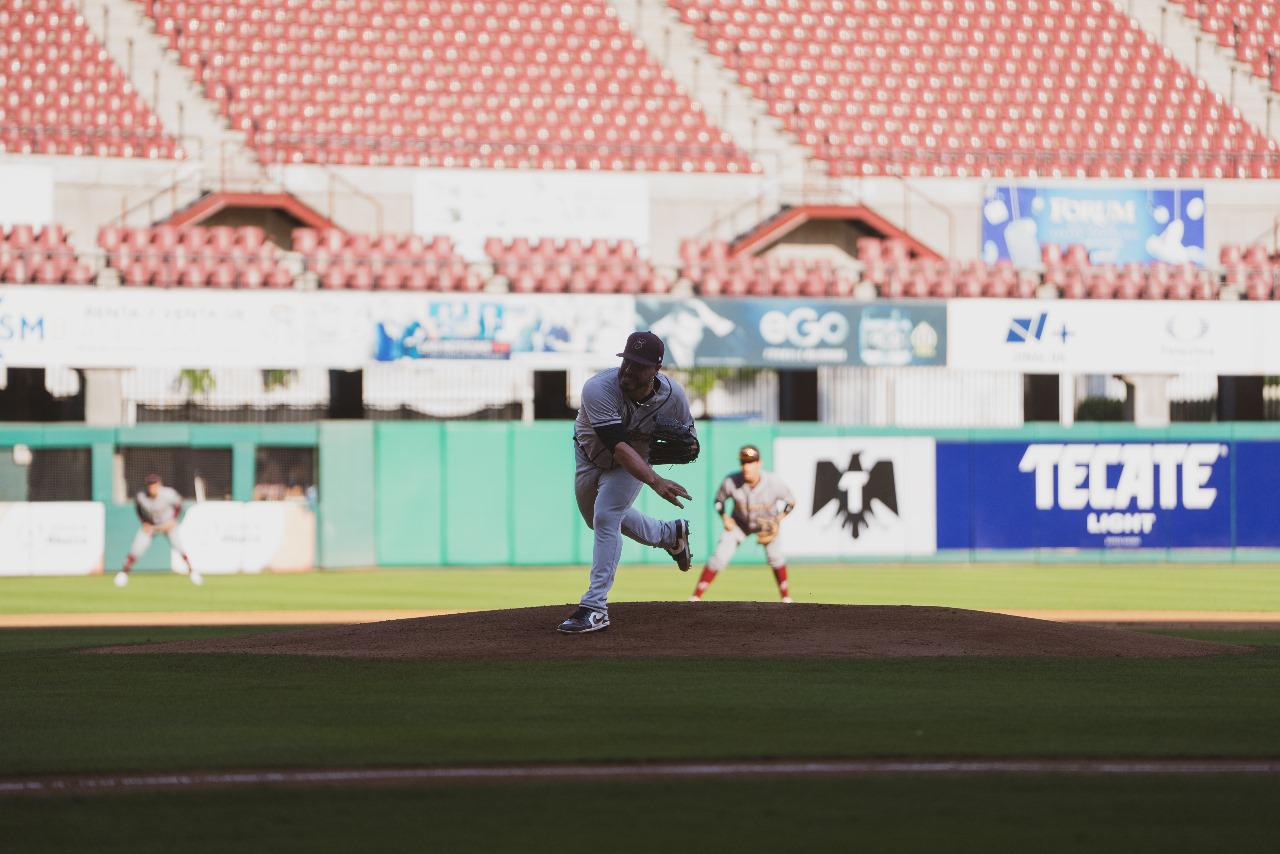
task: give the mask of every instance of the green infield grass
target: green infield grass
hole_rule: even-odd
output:
[[[1085,777],[1033,778],[994,777],[792,780],[723,780],[597,783],[336,790],[257,790],[14,800],[0,804],[0,836],[23,852],[90,852],[129,854],[152,851],[221,854],[228,852],[482,852],[492,854],[592,850],[621,854],[820,851],[907,852],[995,852],[1168,854],[1175,852],[1273,853],[1280,834],[1280,780],[1271,778]]]
[[[989,756],[1020,757],[1280,757],[1280,646],[1264,646],[1248,655],[1164,660],[963,658],[895,660],[679,660],[443,661],[211,655],[85,655],[77,647],[192,637],[240,629],[0,630],[0,671],[6,676],[0,711],[7,730],[0,742],[0,774],[253,767],[786,757]]]
[[[0,615],[49,612],[364,609],[494,609],[576,601],[587,583],[586,567],[524,568],[467,568],[330,572],[207,577],[203,587],[195,587],[178,575],[138,573],[126,588],[116,589],[108,577],[0,578]],[[792,593],[798,601],[855,604],[913,604],[1008,610],[1059,609],[1226,611],[1280,611],[1280,567],[1265,565],[1081,565],[972,566],[968,565],[823,566],[798,564],[791,569]],[[697,580],[697,570],[681,574],[672,567],[628,566],[622,568],[611,598],[615,601],[658,601],[686,599]],[[707,600],[771,600],[778,597],[772,576],[764,565],[740,564],[725,569],[707,594]]]
[[[427,661],[207,655],[86,655],[79,648],[263,631],[267,628],[1,629],[0,776],[107,771],[789,757],[1279,757],[1280,632],[1196,630],[1185,635],[1259,646],[1251,655],[1162,660],[1064,659]],[[1275,776],[990,776],[942,776],[437,784],[403,788],[266,788],[130,794],[0,797],[0,849],[18,852],[279,852],[418,851],[537,852],[586,846],[611,852],[853,850],[881,852],[1272,851],[1280,828],[1280,779]]]

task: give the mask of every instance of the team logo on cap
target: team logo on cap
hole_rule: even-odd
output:
[[[640,350],[643,349],[643,340],[637,340],[634,345],[634,349]]]

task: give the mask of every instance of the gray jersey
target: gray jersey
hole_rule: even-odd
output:
[[[778,516],[785,508],[794,506],[795,498],[787,484],[776,474],[766,471],[760,471],[760,478],[754,486],[748,485],[740,470],[726,477],[715,495],[715,504],[718,509],[723,507],[727,500],[733,499],[733,518],[742,530],[748,533],[758,531],[761,520]]]
[[[183,499],[177,491],[170,487],[162,486],[155,497],[150,496],[145,490],[138,493],[135,497],[135,501],[139,516],[143,521],[158,525],[163,525],[176,520]]]
[[[692,428],[693,422],[685,392],[677,382],[660,373],[656,375],[657,389],[645,402],[637,403],[628,398],[619,385],[617,368],[611,368],[593,375],[583,386],[580,407],[574,429],[575,441],[589,461],[600,469],[611,470],[615,465],[611,450],[605,447],[595,432],[596,428],[619,425],[626,430],[629,444],[644,458],[648,457],[650,438],[655,428],[655,418],[670,419]]]

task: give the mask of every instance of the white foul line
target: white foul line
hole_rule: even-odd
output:
[[[1241,774],[1280,775],[1280,759],[980,759],[890,760],[868,759],[760,762],[639,763],[297,770],[94,775],[0,780],[0,795],[120,792],[135,790],[170,790],[257,786],[384,785],[441,782],[494,781],[512,782],[608,778],[621,779],[778,776],[980,774],[1065,775],[1161,774],[1184,775]]]

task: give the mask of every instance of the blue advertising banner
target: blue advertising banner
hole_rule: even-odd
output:
[[[1280,504],[1277,500],[1277,486],[1280,482],[1280,442],[1252,441],[1240,441],[1233,445],[1235,456],[1236,541],[1237,547],[1280,547]]]
[[[1232,546],[1232,446],[1221,442],[1085,442],[1063,443],[992,442],[967,444],[945,443],[938,444],[938,549],[1049,549],[1228,548]],[[1280,470],[1280,446],[1275,446],[1270,463]],[[1265,507],[1260,491],[1248,503]],[[1274,526],[1269,535],[1273,544],[1280,539]],[[1258,539],[1269,536],[1257,525]]]
[[[638,326],[658,334],[666,344],[669,364],[679,366],[813,367],[827,365],[882,366],[944,365],[946,357],[946,305],[940,302],[913,301],[909,303],[852,303],[845,301],[789,299],[696,298],[680,299],[643,297],[636,300]]]
[[[1041,266],[1041,247],[1046,244],[1086,246],[1092,263],[1190,263],[1202,266],[1205,262],[1205,201],[1203,189],[1131,189],[1084,186],[1052,187],[998,185],[988,188],[982,211],[982,256],[989,264],[1005,258],[1021,269]]]

